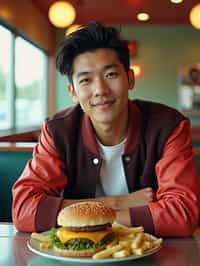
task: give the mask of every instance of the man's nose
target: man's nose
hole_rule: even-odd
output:
[[[110,90],[108,85],[106,81],[102,78],[96,78],[94,86],[95,88],[95,92],[96,96],[100,95],[104,95],[109,93]]]

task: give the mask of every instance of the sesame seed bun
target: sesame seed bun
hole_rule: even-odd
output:
[[[57,219],[57,223],[59,226],[68,227],[79,227],[92,226],[105,224],[110,223],[112,224],[116,217],[115,211],[111,208],[106,206],[101,202],[93,201],[86,201],[82,202],[79,202],[66,207],[61,210],[58,215]]]

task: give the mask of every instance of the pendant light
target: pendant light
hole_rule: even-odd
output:
[[[198,4],[194,6],[191,10],[189,16],[190,22],[194,28],[198,29],[199,31],[200,29],[200,4]]]
[[[70,25],[74,22],[76,16],[76,12],[74,6],[70,3],[66,1],[55,1],[50,7],[48,13],[49,19],[53,25],[60,28],[64,28],[69,26]]]

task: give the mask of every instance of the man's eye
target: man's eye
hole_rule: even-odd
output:
[[[115,78],[119,75],[118,74],[117,72],[110,72],[106,74],[106,77],[109,78]]]
[[[89,82],[89,78],[83,78],[85,79],[81,79],[79,82],[79,84],[88,84]]]

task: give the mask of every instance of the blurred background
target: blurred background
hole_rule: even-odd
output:
[[[159,102],[177,108],[190,119],[192,128],[192,142],[195,158],[200,172],[200,0],[194,0],[69,0],[65,1],[47,0],[0,0],[0,185],[0,200],[1,204],[0,221],[12,221],[11,213],[12,197],[11,188],[19,176],[28,160],[32,158],[33,149],[37,142],[42,122],[47,117],[60,110],[73,105],[71,99],[66,90],[68,80],[57,72],[55,68],[55,56],[58,45],[65,37],[69,33],[84,24],[95,20],[115,27],[120,30],[122,37],[127,40],[131,58],[131,66],[134,70],[136,78],[135,89],[130,93],[130,98],[140,98]]]
[[[135,90],[130,93],[130,98],[141,98],[164,103],[178,109],[190,118],[193,127],[200,125],[200,0],[162,0],[158,1],[152,0],[70,0],[66,1],[46,0],[0,0],[0,135],[13,130],[32,130],[40,127],[43,120],[48,116],[59,110],[71,106],[72,102],[66,90],[67,78],[60,75],[55,69],[55,55],[57,46],[71,30],[71,26],[76,27],[95,20],[116,27],[120,30],[122,37],[128,41],[131,58],[131,67],[135,70],[136,80]],[[62,7],[67,9],[62,11]]]

